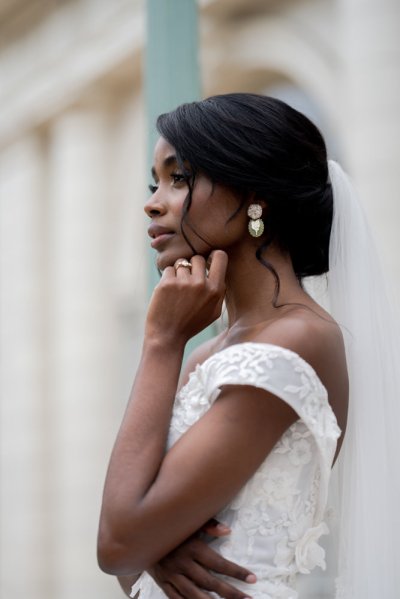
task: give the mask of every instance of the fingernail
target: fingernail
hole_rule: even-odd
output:
[[[227,533],[231,532],[231,529],[227,526],[223,524],[219,523],[217,526],[217,529],[222,533]]]
[[[257,578],[255,574],[250,574],[246,577],[245,581],[248,583],[255,583],[257,580]]]

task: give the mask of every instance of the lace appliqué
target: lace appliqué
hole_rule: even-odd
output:
[[[256,572],[263,585],[262,597],[295,599],[297,595],[287,581],[298,572],[308,573],[316,566],[325,568],[324,550],[318,543],[320,536],[328,533],[328,526],[321,520],[325,507],[330,470],[340,430],[327,399],[327,393],[312,367],[295,353],[280,347],[259,343],[244,343],[229,347],[212,356],[192,372],[187,383],[177,395],[172,417],[169,440],[169,447],[212,406],[224,384],[253,385],[266,390],[284,400],[297,412],[299,419],[286,431],[254,475],[224,510],[216,516],[231,526],[231,534],[218,542],[218,551],[228,559],[253,566],[262,563]],[[252,596],[257,597],[255,587]]]

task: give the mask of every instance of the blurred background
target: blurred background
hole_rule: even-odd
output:
[[[109,599],[123,597],[115,580],[98,570],[95,552],[97,523],[106,463],[128,397],[140,351],[143,319],[155,270],[148,246],[143,205],[147,195],[149,149],[154,139],[154,115],[185,100],[232,91],[250,91],[278,96],[307,114],[320,126],[327,140],[331,156],[340,160],[355,180],[371,222],[395,298],[400,296],[400,145],[400,2],[394,0],[198,0],[13,0],[0,0],[0,444],[0,599]]]

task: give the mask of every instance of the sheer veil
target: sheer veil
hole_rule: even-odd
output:
[[[344,442],[332,476],[332,496],[336,496],[337,531],[337,564],[336,599],[395,599],[400,597],[399,527],[400,493],[400,358],[398,329],[388,301],[378,257],[365,215],[349,178],[337,163],[329,160],[329,175],[333,190],[334,212],[330,246],[330,268],[328,276],[328,308],[340,326],[344,335],[350,382],[349,418]]]

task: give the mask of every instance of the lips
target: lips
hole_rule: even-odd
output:
[[[151,243],[151,247],[156,248],[158,247],[171,238],[175,233],[173,230],[167,228],[157,224],[153,223],[148,227],[148,234],[153,240]]]

